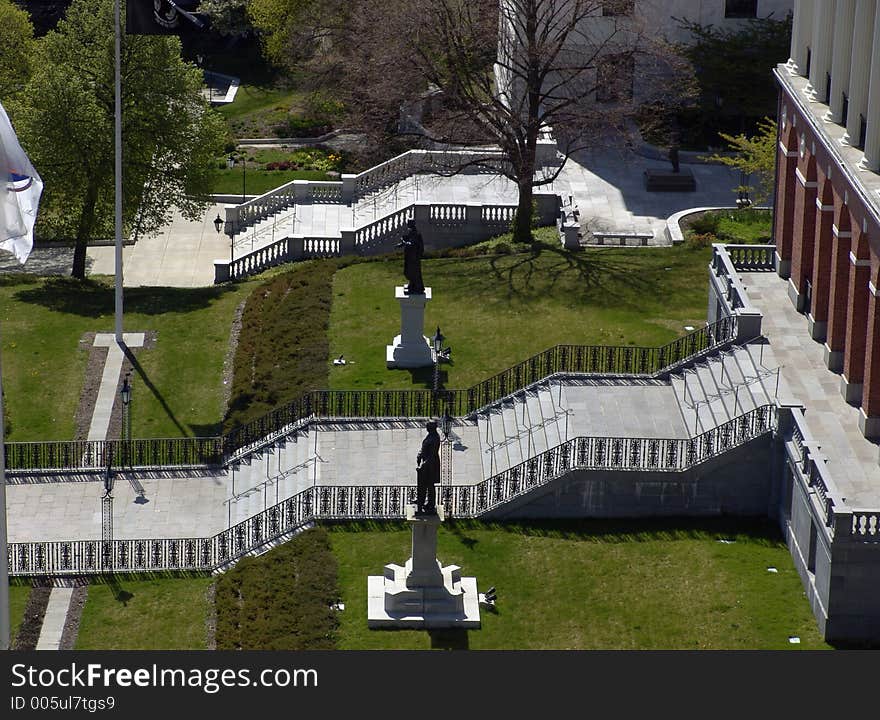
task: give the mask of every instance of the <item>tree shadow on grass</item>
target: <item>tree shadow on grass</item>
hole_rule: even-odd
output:
[[[113,314],[115,310],[115,293],[113,287],[103,282],[91,279],[80,280],[67,277],[48,278],[44,283],[14,293],[14,298],[21,302],[39,305],[53,311],[94,318]],[[172,313],[186,313],[207,308],[234,287],[228,285],[194,288],[148,287],[126,288],[124,293],[125,311],[132,314],[157,315]]]
[[[111,590],[116,601],[127,607],[128,603],[134,596],[134,594],[124,589],[119,582],[117,576],[110,576],[107,581],[107,583]]]
[[[631,249],[625,256],[611,248],[594,252],[573,251],[547,246],[540,246],[537,250],[512,256],[502,255],[490,257],[488,264],[492,275],[497,281],[507,285],[510,296],[519,296],[524,294],[520,288],[529,288],[535,274],[540,274],[542,281],[548,283],[546,289],[552,290],[561,278],[571,272],[576,273],[584,293],[602,287],[605,300],[617,297],[616,287],[634,289],[641,293],[659,293],[660,289],[657,283],[650,281],[632,261]],[[555,255],[564,263],[564,270],[539,266],[536,261],[542,256]]]

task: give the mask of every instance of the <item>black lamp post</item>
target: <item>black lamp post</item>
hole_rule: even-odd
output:
[[[445,339],[438,325],[434,337],[433,335],[434,365],[433,390],[435,396],[439,390],[440,382],[439,365],[442,348],[442,343]]]
[[[132,387],[130,379],[131,373],[127,372],[124,378],[122,387],[120,391],[120,395],[122,403],[122,438],[124,442],[124,464],[128,466],[129,462],[131,437],[131,409],[130,405],[132,397]]]
[[[115,480],[115,473],[108,462],[104,478],[104,494],[102,498],[102,569],[112,569],[112,564],[113,554],[112,550],[113,536],[113,499],[112,492]]]

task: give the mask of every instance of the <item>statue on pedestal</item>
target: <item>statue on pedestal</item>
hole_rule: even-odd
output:
[[[417,455],[417,514],[423,514],[432,515],[436,513],[436,494],[435,485],[440,483],[440,452],[441,441],[437,428],[437,422],[429,421],[426,425],[427,434],[422,443],[421,449]]]
[[[410,218],[407,222],[407,229],[401,242],[395,246],[404,248],[404,274],[408,282],[404,292],[409,295],[415,295],[424,294],[425,288],[422,278],[421,267],[421,260],[424,253],[424,245],[422,237],[416,228],[415,220]]]

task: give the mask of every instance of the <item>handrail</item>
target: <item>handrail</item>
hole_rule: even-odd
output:
[[[10,543],[10,575],[39,575],[182,570],[211,571],[230,563],[276,539],[295,532],[318,519],[398,519],[404,515],[404,505],[415,500],[416,486],[312,486],[209,538],[140,539],[130,540],[82,540]],[[682,472],[774,429],[775,405],[763,405],[693,438],[677,439],[598,437],[576,437],[472,486],[442,486],[439,501],[450,515],[476,518],[571,471],[587,469]]]
[[[661,375],[701,354],[718,348],[732,341],[737,331],[736,318],[731,315],[658,347],[557,345],[466,389],[430,390],[314,390],[218,437],[165,439],[136,439],[129,441],[61,441],[6,444],[7,469],[11,471],[70,470],[124,465],[134,467],[222,465],[253,449],[263,446],[312,417],[331,418],[428,417],[469,415],[549,376],[560,374],[613,374],[618,376],[653,377]]]

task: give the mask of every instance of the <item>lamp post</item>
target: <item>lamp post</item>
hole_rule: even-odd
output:
[[[439,366],[442,348],[442,343],[445,339],[438,325],[434,336],[433,337],[434,363],[433,392],[436,397],[440,387],[440,379]]]
[[[131,428],[131,409],[130,405],[132,397],[132,387],[130,379],[131,373],[127,372],[124,378],[122,387],[120,391],[120,395],[122,403],[122,436],[124,452],[124,465],[128,466],[130,458]]]
[[[112,569],[113,547],[113,499],[112,492],[115,480],[115,473],[108,461],[108,466],[105,472],[104,483],[104,494],[102,498],[102,569]]]

